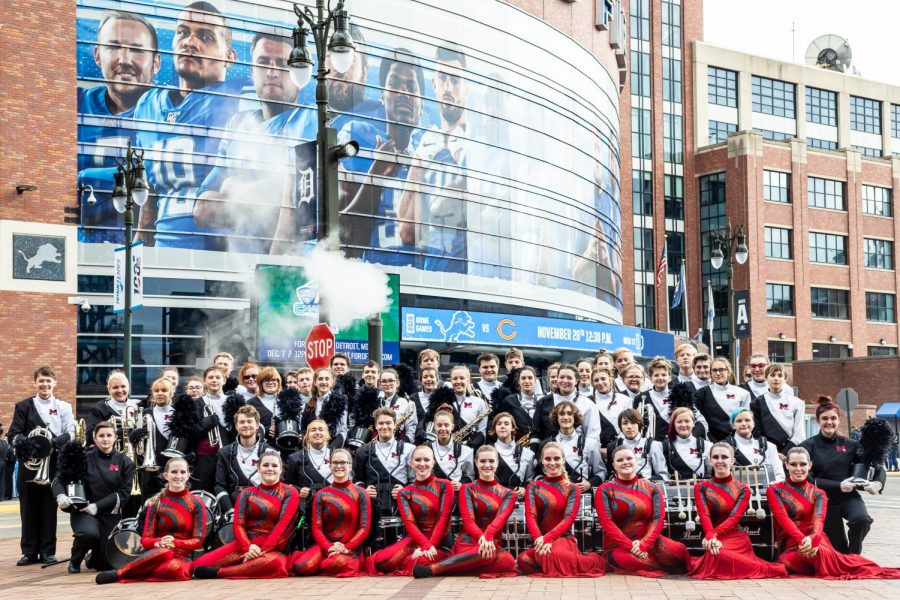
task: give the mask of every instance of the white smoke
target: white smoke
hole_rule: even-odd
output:
[[[318,283],[320,310],[324,311],[333,330],[340,330],[349,326],[356,319],[382,313],[389,307],[391,289],[388,284],[388,276],[376,266],[359,260],[346,258],[337,248],[338,233],[333,231],[330,237],[317,245],[307,258],[305,269],[309,279]]]

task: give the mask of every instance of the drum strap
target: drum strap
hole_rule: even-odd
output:
[[[695,436],[697,450],[700,461],[697,470],[691,468],[685,463],[680,454],[676,451],[673,443],[666,437],[663,441],[664,454],[667,459],[667,464],[670,475],[674,475],[676,469],[682,477],[689,477],[695,473],[702,477],[703,473],[701,472],[703,465],[703,454],[705,446],[705,440]]]

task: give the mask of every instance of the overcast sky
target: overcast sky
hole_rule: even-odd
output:
[[[900,85],[900,69],[895,50],[900,42],[900,0],[704,0],[704,40],[710,44],[785,61],[803,63],[808,45],[818,36],[824,34],[837,34],[848,40],[853,56],[852,64],[858,69],[863,78]],[[792,36],[792,22],[795,30]]]

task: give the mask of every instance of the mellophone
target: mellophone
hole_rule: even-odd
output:
[[[749,487],[751,495],[748,509],[739,526],[748,534],[756,554],[766,560],[775,560],[777,553],[773,521],[766,498],[766,490],[775,478],[769,469],[752,466],[734,466],[734,478]],[[689,479],[675,477],[672,481],[659,484],[664,496],[666,516],[663,534],[686,545],[689,551],[695,555],[702,553],[702,540],[704,536],[694,502],[694,487],[698,481],[696,477]],[[114,568],[119,568],[139,556],[143,550],[140,543],[143,520],[143,512],[137,517],[122,520],[112,532],[106,546],[107,559]],[[593,505],[593,495],[584,493],[571,531],[581,552],[601,551],[603,544],[603,533]],[[233,509],[221,514],[212,494],[204,491],[192,492],[205,504],[207,515],[204,550],[216,548],[233,540]],[[502,531],[503,546],[515,557],[533,546],[533,541],[527,530],[524,503],[519,501]],[[399,516],[382,516],[373,526],[371,551],[395,544],[406,535],[404,524]],[[289,550],[307,548],[312,542],[306,518],[301,516]],[[461,518],[454,516],[451,520],[451,531],[454,537],[460,534],[462,527]]]

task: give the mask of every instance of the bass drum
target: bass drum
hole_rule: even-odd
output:
[[[141,544],[141,535],[138,524],[138,517],[121,520],[113,530],[108,539],[105,548],[106,558],[111,567],[115,569],[121,568],[139,557],[144,550]]]

